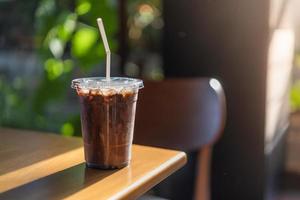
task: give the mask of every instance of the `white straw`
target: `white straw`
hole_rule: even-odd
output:
[[[100,18],[98,18],[97,21],[99,29],[103,42],[106,53],[106,79],[109,80],[110,80],[110,68],[111,54],[107,39],[105,32],[105,31],[102,19]]]

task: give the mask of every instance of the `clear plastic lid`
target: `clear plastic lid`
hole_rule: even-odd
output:
[[[74,89],[110,89],[119,90],[125,88],[131,88],[140,89],[144,87],[143,82],[143,81],[139,79],[120,77],[111,77],[110,80],[107,80],[106,77],[91,77],[87,78],[82,78],[74,79],[72,82],[71,87]]]

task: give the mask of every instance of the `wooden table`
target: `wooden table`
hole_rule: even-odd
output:
[[[134,199],[141,195],[168,176],[184,165],[186,161],[186,153],[170,150],[143,146],[133,145],[132,154],[132,160],[129,166],[119,170],[99,170],[87,168],[84,163],[82,142],[81,138],[69,137],[63,137],[58,135],[9,129],[0,129],[0,199],[106,199]]]

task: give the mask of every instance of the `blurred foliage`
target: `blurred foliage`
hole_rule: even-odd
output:
[[[300,110],[300,81],[297,81],[292,87],[290,93],[290,98],[291,106],[292,110]]]
[[[15,127],[60,132],[65,135],[69,135],[80,134],[80,127],[79,108],[74,111],[67,107],[71,96],[76,93],[70,87],[71,81],[74,77],[87,76],[93,68],[100,67],[105,58],[105,51],[97,29],[96,18],[102,17],[104,21],[107,35],[112,51],[115,51],[117,47],[117,41],[116,37],[118,29],[117,12],[117,6],[116,1],[106,0],[41,0],[36,4],[34,19],[35,32],[34,37],[34,45],[43,68],[42,73],[42,77],[32,77],[34,83],[30,85],[31,80],[24,80],[17,76],[15,81],[23,87],[19,89],[13,85],[6,83],[10,80],[5,77],[0,77],[0,104],[6,106],[1,106],[1,125]]]
[[[96,18],[103,17],[106,32],[112,52],[116,51],[117,47],[118,19],[118,0],[34,0],[29,2],[15,1],[1,11],[5,12],[5,16],[9,15],[11,8],[15,8],[8,20],[3,20],[3,27],[11,27],[3,36],[7,39],[5,48],[11,47],[13,43],[15,48],[25,50],[30,51],[34,50],[37,54],[40,62],[37,66],[42,68],[33,77],[13,72],[0,75],[0,125],[21,128],[58,132],[64,135],[80,135],[79,102],[74,102],[75,92],[70,88],[71,80],[76,77],[82,77],[92,75],[94,71],[101,71],[105,58],[105,53],[102,41],[98,32]],[[160,48],[161,31],[163,25],[161,6],[161,0],[128,0],[128,27],[129,57],[124,71],[130,76],[141,76],[152,79],[161,79],[163,76],[160,59]],[[22,18],[24,12],[27,18]],[[13,33],[12,38],[8,33]],[[23,33],[27,33],[25,39]],[[16,23],[21,25],[16,27]]]
[[[79,116],[78,112],[72,115],[68,114],[64,116],[58,108],[57,112],[49,112],[48,108],[55,107],[57,102],[66,106],[68,100],[67,96],[70,90],[70,82],[75,73],[84,76],[94,67],[100,62],[104,60],[105,53],[101,39],[98,32],[96,21],[97,17],[101,16],[104,20],[108,38],[112,51],[116,50],[117,17],[117,6],[113,1],[105,0],[78,0],[74,1],[70,0],[42,0],[37,8],[35,21],[36,29],[35,41],[41,58],[44,64],[44,77],[36,92],[33,102],[33,111],[39,116],[47,117],[41,121],[47,121],[55,119],[59,119],[58,126],[55,128],[60,130],[63,135],[71,135],[80,133]]]
[[[300,110],[300,82],[299,78],[300,66],[300,51],[296,52],[294,59],[294,66],[295,66],[293,75],[294,75],[296,80],[293,84],[291,88],[290,95],[290,103],[292,111]],[[298,74],[298,78],[297,76]]]
[[[27,95],[25,92],[22,87],[23,81],[21,78],[17,78],[11,83],[13,84],[7,84],[7,80],[3,75],[1,76],[0,77],[0,105],[6,105],[0,107],[1,117],[1,124],[4,125],[12,125],[15,127],[20,127],[29,128],[31,123],[32,123],[31,119],[30,105],[30,99],[28,98],[23,98]]]

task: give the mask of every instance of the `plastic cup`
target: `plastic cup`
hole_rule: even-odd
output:
[[[72,80],[72,88],[76,89],[79,98],[81,110],[81,119],[82,133],[84,144],[84,151],[86,163],[88,167],[107,169],[121,168],[127,166],[131,159],[131,148],[132,144],[134,127],[136,104],[139,89],[143,88],[143,81],[138,79],[115,77],[111,78],[109,82],[105,77],[94,77],[90,78],[83,78]]]

